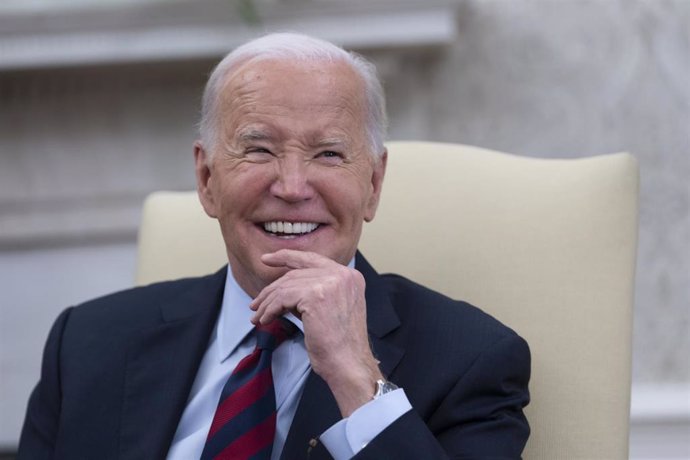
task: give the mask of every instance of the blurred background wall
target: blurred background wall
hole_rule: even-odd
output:
[[[173,1],[5,0],[0,8],[0,451],[14,450],[29,393],[38,377],[42,345],[54,317],[65,307],[133,284],[136,234],[142,198],[153,189],[186,190],[194,188],[191,150],[201,91],[207,74],[219,57],[241,41],[269,30],[293,30],[316,34],[359,51],[375,61],[386,85],[390,117],[390,138],[460,142],[529,156],[571,158],[622,151],[635,153],[641,168],[640,233],[635,311],[631,458],[690,458],[690,185],[690,0],[588,0],[439,1],[233,0]]]

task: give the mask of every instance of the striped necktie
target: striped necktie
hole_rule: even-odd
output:
[[[271,366],[272,351],[297,330],[296,326],[287,320],[281,318],[263,326],[257,326],[254,330],[258,343],[252,353],[241,360],[228,379],[222,391],[200,460],[248,459],[257,460],[270,459],[275,434],[276,416],[276,405]]]

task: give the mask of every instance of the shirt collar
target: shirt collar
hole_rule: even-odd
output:
[[[220,363],[228,358],[233,351],[241,344],[254,327],[250,320],[254,312],[248,307],[252,299],[237,283],[232,273],[232,269],[228,267],[221,309],[216,329],[217,345],[217,358]],[[284,316],[293,323],[304,333],[303,323],[290,312]],[[355,260],[353,256],[347,267],[353,268]]]

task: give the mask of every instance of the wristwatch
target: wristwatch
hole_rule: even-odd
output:
[[[378,398],[385,394],[393,391],[399,388],[398,386],[391,382],[383,379],[378,379],[376,382],[376,390],[371,400],[379,399]]]

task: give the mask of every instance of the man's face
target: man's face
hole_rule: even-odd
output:
[[[385,156],[379,161],[372,160],[366,138],[364,84],[348,65],[338,62],[293,62],[286,60],[266,60],[245,64],[228,77],[221,93],[218,131],[220,135],[215,152],[207,152],[199,142],[194,146],[199,196],[206,212],[219,220],[233,274],[241,287],[253,297],[264,287],[285,273],[286,269],[269,267],[261,262],[260,256],[284,248],[315,252],[346,265],[354,255],[364,222],[373,219],[379,199],[385,167]]]

